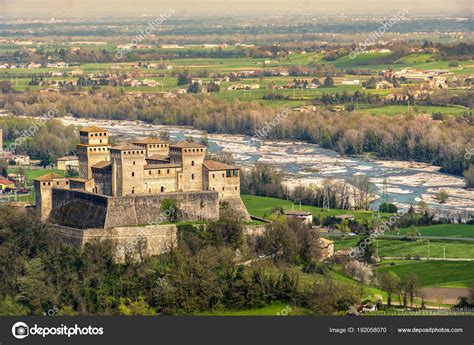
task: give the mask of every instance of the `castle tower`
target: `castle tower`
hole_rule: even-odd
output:
[[[80,129],[80,143],[77,147],[79,162],[79,178],[88,179],[92,178],[92,174],[91,167],[96,164],[103,161],[110,161],[110,144],[108,144],[108,131],[94,126],[90,127]]]
[[[62,188],[69,189],[69,180],[57,174],[51,173],[42,176],[34,180],[34,186],[36,194],[36,211],[41,220],[47,220],[49,217],[53,206],[52,193],[52,188]]]
[[[146,151],[145,149],[134,145],[124,145],[110,148],[112,163],[112,194],[115,196],[124,196],[132,194],[140,194],[144,193],[144,170],[146,163],[145,157]]]
[[[182,173],[178,174],[178,189],[185,192],[192,191],[202,191],[202,167],[207,148],[204,145],[192,142],[182,142],[180,143],[170,145],[169,154],[172,163],[177,163],[182,165]]]
[[[169,143],[166,141],[160,139],[150,138],[146,138],[144,139],[135,141],[133,144],[140,147],[145,149],[146,151],[146,158],[151,157],[155,155],[162,156],[168,156],[169,152]]]

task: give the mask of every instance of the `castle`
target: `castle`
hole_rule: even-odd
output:
[[[56,174],[48,174],[37,178],[34,182],[36,197],[36,210],[41,219],[55,226],[62,236],[84,244],[85,236],[116,239],[143,235],[144,228],[149,240],[154,236],[168,237],[163,233],[165,226],[159,224],[165,223],[163,206],[171,200],[177,207],[175,219],[179,221],[216,220],[223,208],[228,208],[240,215],[245,220],[251,219],[240,197],[240,169],[236,166],[206,159],[206,145],[187,141],[175,143],[153,138],[137,140],[130,144],[115,146],[109,145],[109,134],[107,130],[93,126],[80,129],[80,141],[77,147],[79,163],[79,178],[62,177]],[[164,250],[151,251],[155,254]]]

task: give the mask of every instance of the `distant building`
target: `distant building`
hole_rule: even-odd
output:
[[[293,210],[289,211],[289,210],[284,212],[287,218],[297,219],[302,221],[302,222],[306,224],[311,225],[313,221],[313,216],[311,212],[305,211]]]
[[[334,245],[333,241],[325,238],[319,238],[318,248],[319,250],[317,259],[321,260],[325,260],[330,258],[333,257],[334,253]]]
[[[0,189],[3,191],[5,191],[6,188],[11,188],[11,189],[15,188],[15,186],[14,182],[7,179],[0,179]]]
[[[385,80],[383,80],[381,81],[376,83],[376,89],[393,89],[393,84]]]
[[[27,155],[12,155],[11,160],[16,161],[14,162],[18,165],[29,165],[30,163],[30,157]]]
[[[360,81],[358,80],[342,80],[341,83],[341,85],[359,85]]]
[[[57,169],[60,170],[66,171],[70,170],[79,171],[79,160],[77,156],[67,156],[59,158],[58,157],[57,164]]]

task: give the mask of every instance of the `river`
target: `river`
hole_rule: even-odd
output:
[[[438,215],[449,214],[457,214],[464,217],[474,212],[474,191],[465,189],[463,178],[446,174],[440,173],[438,167],[429,164],[398,161],[388,161],[369,159],[362,157],[343,157],[334,151],[322,148],[315,144],[310,144],[299,141],[266,141],[259,146],[250,144],[249,138],[241,135],[208,134],[209,150],[212,154],[224,150],[233,153],[237,164],[249,167],[259,161],[280,168],[287,173],[288,177],[285,182],[290,188],[299,185],[317,184],[327,178],[342,179],[347,180],[354,176],[366,175],[375,186],[375,194],[381,196],[383,188],[384,179],[389,201],[401,206],[415,205],[421,200],[425,201],[430,209],[435,210]],[[78,119],[70,117],[66,117],[61,119],[65,125],[84,126],[96,125],[107,129],[120,140],[128,141],[136,138],[140,138],[164,131],[168,131],[172,140],[182,140],[191,135],[198,140],[202,137],[203,131],[187,127],[152,125],[136,121],[121,121],[88,119]],[[435,200],[435,193],[442,189],[450,195],[448,201],[442,205]],[[372,208],[376,208],[380,200],[373,202]]]

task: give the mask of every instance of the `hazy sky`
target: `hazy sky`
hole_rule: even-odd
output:
[[[262,14],[307,13],[341,12],[348,14],[355,12],[368,14],[400,10],[406,8],[410,13],[421,12],[431,12],[441,10],[440,14],[455,10],[463,10],[466,15],[472,12],[472,0],[192,0],[82,0],[0,0],[0,16],[40,17],[80,16],[131,16],[147,14],[158,14],[169,8],[173,8],[176,12],[177,16],[210,15],[220,14],[225,15],[250,15],[256,13]]]

